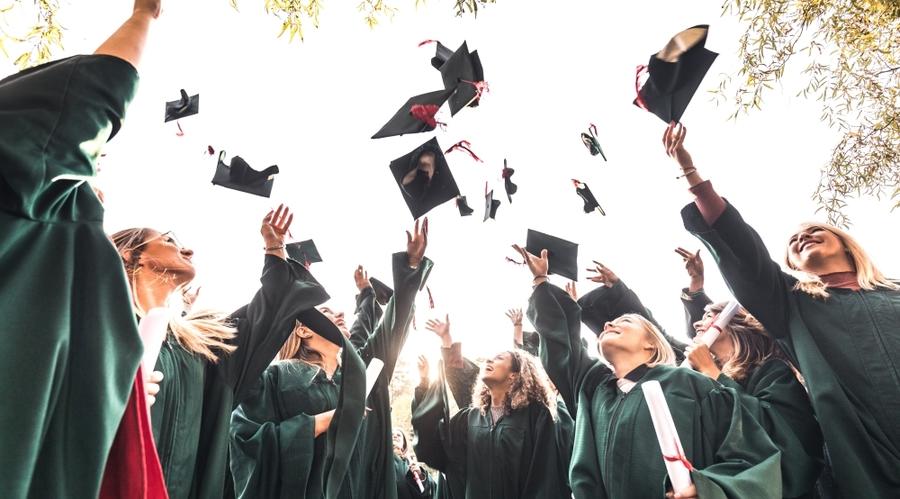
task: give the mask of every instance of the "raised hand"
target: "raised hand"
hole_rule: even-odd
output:
[[[510,309],[506,312],[506,316],[510,319],[514,326],[521,326],[522,322],[523,314],[521,308],[513,308],[515,309]]]
[[[618,283],[620,279],[618,277],[613,271],[606,267],[601,262],[593,261],[595,268],[588,268],[587,271],[596,273],[597,274],[587,278],[595,283],[599,283],[611,287]]]
[[[696,485],[692,484],[677,493],[671,490],[666,493],[666,499],[696,499],[699,497],[696,489]]]
[[[367,288],[372,287],[371,283],[369,281],[368,275],[362,265],[359,265],[354,273],[354,279],[357,287],[360,292]]]
[[[267,252],[278,252],[283,259],[285,254],[284,247],[284,241],[292,223],[293,219],[293,215],[290,211],[290,209],[282,204],[274,211],[270,210],[264,218],[261,225],[260,232],[264,240],[265,246]]]
[[[419,375],[420,380],[420,384],[427,385],[428,383],[430,368],[428,360],[423,354],[418,356],[417,364]]]
[[[547,280],[549,266],[548,253],[546,249],[542,249],[540,256],[533,255],[523,248],[516,244],[515,243],[512,247],[522,256],[529,269],[532,273],[534,278],[533,284],[536,286]]]
[[[148,14],[154,19],[158,18],[161,12],[161,0],[135,0],[133,11],[136,14]]]
[[[667,126],[663,136],[663,143],[667,155],[675,159],[683,171],[687,172],[694,168],[691,156],[684,147],[684,140],[686,136],[686,129],[682,124],[673,122]]]
[[[411,268],[417,268],[424,257],[425,250],[427,246],[427,242],[429,223],[426,216],[421,224],[421,231],[419,220],[416,220],[413,233],[406,231],[407,239],[407,247],[408,263]]]
[[[570,297],[573,299],[571,300],[577,301],[578,297],[577,290],[575,282],[568,282],[565,286],[565,290]]]
[[[700,257],[700,248],[696,253],[692,253],[680,247],[674,251],[683,258],[685,264],[685,268],[690,278],[689,291],[693,293],[702,289],[704,285],[704,268],[702,260]]]
[[[441,321],[437,319],[431,319],[426,322],[426,329],[436,334],[441,339],[443,348],[449,348],[452,344],[452,337],[450,333],[450,326],[449,315],[445,315],[445,320]]]
[[[719,368],[716,363],[714,358],[707,345],[703,343],[696,343],[687,347],[685,351],[685,355],[691,366],[695,370],[706,375],[712,379],[717,379],[721,373]]]

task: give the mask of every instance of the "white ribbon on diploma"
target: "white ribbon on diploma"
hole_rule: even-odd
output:
[[[641,384],[641,388],[648,406],[652,421],[668,474],[675,492],[680,492],[692,484],[690,476],[691,467],[685,456],[676,428],[659,382],[654,379]]]
[[[717,316],[714,322],[703,334],[700,341],[710,348],[737,313],[741,306],[737,301],[733,300],[728,302],[721,312]],[[680,367],[691,367],[689,360],[685,359]]]
[[[384,362],[377,358],[372,358],[366,370],[366,399],[367,399],[373,388],[384,366]]]
[[[170,311],[166,308],[158,307],[149,310],[145,316],[140,320],[138,328],[144,348],[144,353],[142,359],[143,374],[146,379],[154,370],[162,344],[166,337],[170,316]]]

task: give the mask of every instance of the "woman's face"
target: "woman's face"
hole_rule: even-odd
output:
[[[405,438],[403,433],[400,429],[395,429],[392,434],[392,439],[393,449],[396,454],[402,458],[405,454]]]
[[[789,239],[788,252],[790,262],[798,269],[805,270],[819,266],[823,262],[836,258],[846,258],[845,247],[838,236],[821,226],[812,225],[808,227],[802,227]]]
[[[482,379],[487,385],[498,384],[502,383],[510,379],[515,374],[513,368],[512,355],[508,352],[502,352],[487,360],[482,371]]]
[[[709,349],[714,356],[720,368],[733,357],[734,353],[732,334],[727,326],[724,332],[720,334]],[[701,320],[694,323],[693,326],[696,332],[695,341],[701,341],[708,332],[710,327],[716,320],[718,313],[710,311],[707,311]]]
[[[601,351],[604,357],[608,358],[622,352],[629,353],[639,353],[649,350],[653,347],[648,338],[649,334],[639,322],[632,317],[628,316],[623,316],[605,324],[600,336],[599,341]]]
[[[345,338],[350,339],[350,332],[346,325],[343,312],[336,312],[331,309],[327,307],[319,307],[319,311],[335,324],[344,336]]]
[[[140,264],[145,268],[154,272],[163,273],[173,278],[177,284],[186,284],[193,280],[196,271],[192,263],[193,251],[182,247],[171,232],[163,233],[148,229],[144,243],[139,246],[140,254]]]

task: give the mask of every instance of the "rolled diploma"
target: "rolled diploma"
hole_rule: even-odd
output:
[[[741,304],[733,300],[728,302],[714,322],[704,333],[701,340],[707,347],[711,347],[739,310]],[[691,367],[690,363],[686,358],[681,365],[681,367]]]
[[[159,307],[149,310],[145,316],[140,320],[138,328],[144,348],[144,353],[142,359],[143,376],[147,379],[154,370],[162,344],[165,339],[168,328],[170,313],[168,309]]]
[[[680,492],[691,485],[690,471],[681,459],[672,459],[677,456],[685,456],[676,428],[659,382],[654,379],[640,384],[649,409],[652,421],[667,471],[675,492]]]
[[[369,396],[384,366],[384,362],[377,358],[372,358],[366,370],[366,399]]]

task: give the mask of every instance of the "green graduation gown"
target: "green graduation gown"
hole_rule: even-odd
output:
[[[426,389],[417,386],[412,407],[412,423],[418,437],[415,449],[419,459],[445,474],[447,487],[441,497],[476,499],[548,498],[567,497],[571,495],[566,478],[566,471],[571,449],[573,422],[564,406],[559,408],[557,421],[545,406],[536,403],[511,411],[493,424],[489,413],[483,415],[479,409],[465,405],[451,418],[445,384],[445,369],[442,361],[439,379]],[[447,369],[446,377],[449,382],[449,371],[458,370],[454,396],[459,393],[465,403],[465,394],[472,392],[461,385],[471,378],[471,363]]]
[[[76,56],[28,69],[0,81],[0,273],[0,345],[0,429],[0,495],[6,498],[97,498],[106,461],[134,381],[142,350],[121,259],[103,230],[103,207],[84,179],[92,177],[103,146],[119,129],[127,106],[135,93],[138,74],[128,62],[112,56]]]
[[[293,330],[295,317],[302,311],[328,300],[327,293],[304,267],[296,261],[266,255],[261,280],[262,286],[249,304],[231,315],[238,331],[231,342],[236,348],[231,354],[223,354],[215,364],[181,347],[170,333],[160,351],[156,369],[164,374],[156,402],[151,409],[154,435],[170,497],[174,499],[219,499],[223,497],[228,472],[228,431],[232,411],[256,382]]]
[[[681,211],[686,229],[699,238],[712,253],[732,293],[773,335],[804,376],[814,410],[821,427],[833,469],[834,480],[843,497],[900,497],[900,365],[900,291],[883,289],[854,291],[845,289],[829,289],[830,297],[824,301],[792,289],[797,281],[772,260],[760,237],[730,204],[711,227],[705,222],[695,204],[691,203]]]
[[[426,257],[415,271],[407,266],[407,253],[393,255],[394,294],[387,306],[381,321],[356,354],[350,342],[345,342],[342,366],[330,380],[316,367],[297,361],[278,362],[267,369],[253,392],[234,413],[231,428],[232,469],[237,498],[396,498],[397,488],[392,456],[389,382],[400,351],[406,339],[414,310],[415,295],[424,285],[433,263]],[[371,409],[363,420],[361,412],[353,434],[332,436],[335,422],[329,427],[328,442],[324,435],[314,439],[314,415],[336,409],[335,418],[343,416],[339,400],[351,386],[359,389],[359,405],[363,407],[364,373],[349,374],[347,360],[349,354],[362,364],[379,357],[385,365],[365,405]],[[333,473],[329,459],[345,462],[346,475]]]
[[[395,454],[393,457],[393,462],[395,474],[395,480],[397,484],[397,499],[424,499],[431,498],[435,492],[435,483],[428,473],[422,470],[422,489],[420,489],[414,475],[410,469],[409,463],[405,458],[401,458]]]
[[[666,491],[667,473],[640,384],[648,380],[658,380],[662,386],[687,458],[693,465],[692,479],[701,498],[781,498],[781,480],[779,452],[763,429],[739,402],[735,392],[692,370],[666,366],[636,368],[631,380],[638,384],[626,393],[618,389],[614,373],[599,360],[589,357],[580,340],[580,307],[562,290],[546,282],[535,288],[529,302],[528,317],[546,341],[551,378],[558,387],[569,387],[564,393],[577,393],[577,400],[566,405],[578,404],[574,452],[570,469],[570,482],[575,498],[602,498],[663,497]]]

